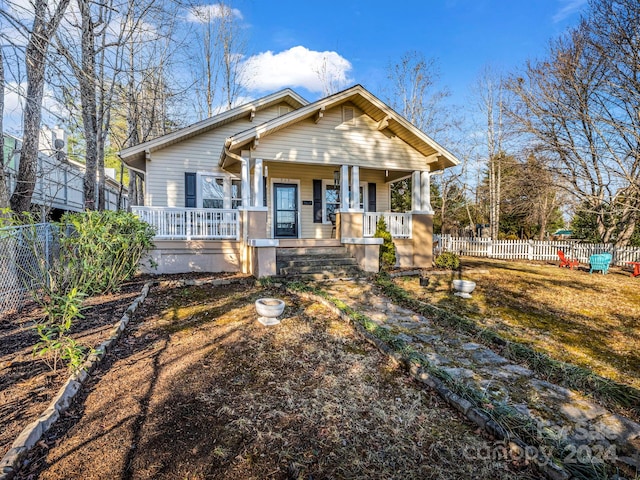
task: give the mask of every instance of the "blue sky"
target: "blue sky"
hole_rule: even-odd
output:
[[[350,63],[351,69],[347,73],[350,83],[359,83],[376,92],[384,81],[385,69],[390,61],[399,59],[405,51],[418,50],[427,57],[437,59],[441,72],[441,84],[451,90],[455,102],[462,103],[469,87],[477,77],[483,65],[490,64],[499,69],[509,71],[523,64],[526,59],[542,55],[551,39],[577,23],[580,12],[586,8],[586,0],[398,0],[394,1],[364,0],[325,1],[299,0],[239,0],[232,3],[241,13],[249,39],[250,53],[271,51],[274,55],[300,45],[312,52],[334,52]],[[317,99],[320,93],[298,88],[301,94],[311,100]]]
[[[245,63],[251,78],[241,101],[258,97],[289,86],[312,102],[323,95],[318,71],[323,64],[332,77],[339,80],[342,89],[358,82],[383,98],[382,90],[386,80],[386,69],[390,62],[399,60],[404,53],[414,50],[437,61],[441,74],[439,85],[451,91],[450,103],[464,106],[469,91],[484,66],[489,65],[500,71],[510,72],[522,65],[528,59],[543,55],[550,40],[578,23],[580,13],[588,6],[586,0],[364,0],[226,0],[233,10],[247,43]],[[8,86],[4,117],[6,131],[19,134],[21,130],[21,103],[15,92],[19,87],[15,83]],[[182,21],[197,30],[198,26],[190,12],[185,11]],[[217,0],[202,1],[213,11],[220,8]],[[52,125],[59,122],[44,111],[43,122]],[[49,98],[44,99],[49,111],[55,110],[55,102]],[[197,49],[197,42],[187,41],[187,45]]]

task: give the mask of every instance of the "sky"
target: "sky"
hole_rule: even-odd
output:
[[[467,91],[485,64],[508,72],[522,65],[528,59],[543,55],[550,40],[578,23],[580,13],[586,8],[586,0],[395,0],[323,0],[243,0],[233,4],[241,12],[254,52],[271,52],[271,62],[297,47],[308,49],[307,57],[314,52],[331,52],[345,60],[349,68],[344,72],[349,84],[359,83],[375,92],[384,84],[387,66],[408,51],[415,50],[437,61],[441,74],[441,84],[450,90],[455,101],[463,103]],[[315,100],[322,94],[296,85],[306,99]],[[284,61],[271,70],[282,71],[293,70],[291,79],[296,79],[295,71]]]
[[[386,81],[387,66],[409,51],[418,51],[425,57],[436,61],[441,75],[439,86],[450,90],[450,103],[464,106],[468,100],[469,90],[485,65],[504,72],[511,72],[523,65],[526,60],[543,56],[549,41],[576,24],[587,5],[586,0],[365,0],[233,0],[228,2],[247,40],[246,71],[253,72],[245,86],[245,99],[258,97],[289,86],[312,102],[322,96],[322,82],[317,71],[324,70],[344,88],[358,83],[379,96]],[[6,102],[4,122],[7,131],[19,132],[21,114],[17,96],[9,91]],[[186,23],[195,23],[195,16],[186,11],[182,20]],[[50,124],[58,123],[45,112],[44,122]]]

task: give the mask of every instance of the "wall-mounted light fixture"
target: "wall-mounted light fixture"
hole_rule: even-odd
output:
[[[334,184],[335,187],[339,186],[340,182],[340,172],[341,171],[337,170],[333,172]]]

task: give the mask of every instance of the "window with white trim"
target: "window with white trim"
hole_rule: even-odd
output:
[[[197,200],[198,208],[225,209],[231,208],[236,209],[242,205],[242,197],[241,180],[226,175],[202,173],[198,173]]]
[[[200,174],[201,208],[213,208],[220,209],[224,208],[224,177]]]
[[[242,192],[241,188],[242,184],[242,181],[238,179],[231,179],[231,208],[235,209],[239,208],[242,204]]]
[[[333,180],[323,180],[323,223],[331,223],[331,215],[337,213],[340,208],[340,185],[335,185]],[[366,211],[367,199],[367,182],[360,182],[359,191],[359,207],[362,211]],[[349,195],[351,195],[351,186],[349,186]]]

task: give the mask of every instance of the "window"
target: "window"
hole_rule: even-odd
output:
[[[241,184],[242,184],[241,180],[233,179],[231,181],[231,208],[236,209],[242,205],[242,197]]]
[[[337,213],[340,208],[340,185],[335,185],[333,181],[327,180],[323,180],[324,194],[324,207],[323,211],[324,213],[323,222],[327,223],[331,221],[331,215]],[[361,182],[359,188],[359,209],[365,211],[367,193],[366,186],[366,182]],[[349,195],[351,195],[351,191],[349,186]]]
[[[197,201],[193,200],[193,206],[197,206],[200,208],[225,209],[231,208],[236,209],[242,206],[242,183],[240,179],[218,174],[197,173]]]
[[[220,209],[224,208],[224,177],[217,177],[210,175],[201,175],[201,176],[202,208],[216,208]]]
[[[325,213],[324,222],[331,222],[336,218],[332,215],[336,214],[340,207],[340,186],[335,186],[337,185],[327,183],[325,186],[325,193],[324,197],[325,201],[325,206],[324,211]]]

